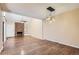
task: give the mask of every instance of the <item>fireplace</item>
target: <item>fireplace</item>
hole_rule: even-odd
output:
[[[17,36],[23,36],[23,32],[17,32]]]
[[[15,36],[24,36],[24,23],[20,23],[16,22],[15,25]]]

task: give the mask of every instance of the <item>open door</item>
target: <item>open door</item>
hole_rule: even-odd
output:
[[[3,24],[4,24],[2,20],[0,18],[0,53],[3,49],[3,41],[4,43],[3,39],[4,41],[4,36],[3,32],[5,31],[3,31],[4,27],[3,29]]]

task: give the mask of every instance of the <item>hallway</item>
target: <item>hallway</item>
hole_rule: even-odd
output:
[[[18,37],[8,38],[7,42],[5,44],[3,52],[2,51],[1,55],[65,55],[63,54],[67,55],[66,54],[68,55],[79,54],[79,49],[67,46],[54,42],[49,41],[45,40],[38,39],[31,36],[25,36],[23,37]]]

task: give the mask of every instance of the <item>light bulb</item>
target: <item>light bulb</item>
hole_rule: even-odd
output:
[[[52,19],[54,23],[55,21],[54,17],[53,19]]]
[[[46,19],[48,21],[46,22],[52,23],[56,22],[55,21],[54,17],[50,16]]]
[[[50,19],[50,17],[49,17],[45,20],[49,21]]]
[[[49,23],[53,23],[52,19],[51,21],[50,19]]]

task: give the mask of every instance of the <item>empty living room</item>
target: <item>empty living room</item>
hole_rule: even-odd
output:
[[[0,3],[0,55],[79,55],[79,3]]]

